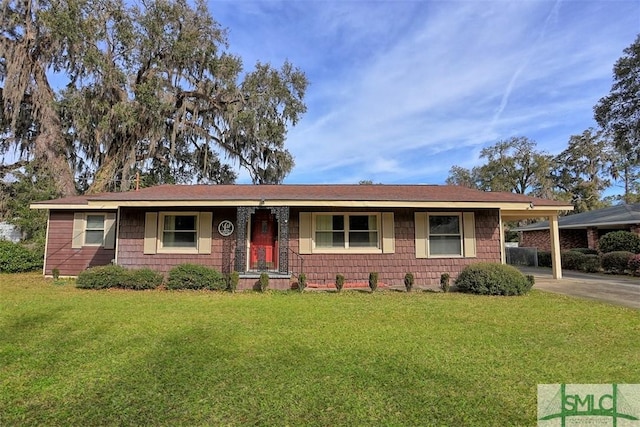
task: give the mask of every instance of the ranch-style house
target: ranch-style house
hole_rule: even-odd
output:
[[[240,288],[251,288],[260,273],[266,271],[271,277],[271,288],[288,289],[298,274],[304,271],[310,284],[324,285],[333,284],[337,273],[344,274],[347,283],[366,282],[370,272],[378,272],[382,284],[401,284],[406,273],[413,273],[417,283],[438,284],[441,273],[449,273],[453,280],[467,264],[481,261],[504,262],[503,220],[545,217],[549,222],[549,239],[552,246],[553,276],[561,278],[558,226],[558,214],[573,207],[567,203],[510,193],[480,191],[462,187],[441,185],[162,185],[125,192],[77,196],[34,203],[33,208],[49,210],[44,269],[44,275],[51,276],[54,270],[62,276],[75,276],[89,267],[113,263],[130,268],[149,267],[166,274],[173,266],[183,263],[195,263],[213,267],[226,275],[234,270],[240,273]]]

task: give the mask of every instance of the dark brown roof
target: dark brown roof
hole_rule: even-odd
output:
[[[421,202],[475,202],[492,204],[497,203],[533,203],[537,206],[560,207],[567,206],[566,203],[506,192],[486,192],[463,187],[443,185],[162,185],[142,189],[135,191],[79,196],[40,202],[34,204],[76,205],[85,204],[89,201],[96,202],[177,201],[196,201],[219,200],[250,201],[291,200],[317,202],[326,201]]]

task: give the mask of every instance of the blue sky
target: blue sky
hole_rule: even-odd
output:
[[[479,164],[480,149],[513,136],[525,136],[537,142],[539,149],[555,155],[566,147],[569,137],[595,125],[592,106],[611,89],[613,65],[640,32],[640,0],[584,0],[540,1],[536,0],[342,1],[209,0],[211,15],[229,31],[230,51],[242,57],[247,70],[259,60],[279,66],[287,59],[306,73],[310,83],[306,97],[308,110],[296,127],[290,129],[286,143],[297,164],[284,183],[354,183],[366,179],[387,184],[416,183],[443,184],[452,164],[469,168]],[[249,179],[242,174],[241,183]]]

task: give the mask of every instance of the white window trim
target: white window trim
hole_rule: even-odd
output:
[[[314,212],[312,215],[311,234],[312,244],[312,253],[323,254],[347,253],[356,254],[379,254],[383,253],[382,244],[382,217],[381,212]],[[345,247],[339,248],[316,247],[316,218],[319,216],[327,216],[329,215],[335,216],[340,215],[345,216],[344,226],[345,240]],[[376,247],[350,247],[348,238],[349,234],[349,223],[348,216],[376,216],[377,228],[377,238]]]
[[[463,217],[462,212],[447,212],[437,213],[427,213],[425,226],[426,228],[426,240],[427,254],[428,258],[464,258],[464,234]],[[443,216],[457,216],[458,218],[460,245],[460,254],[431,254],[431,243],[430,239],[431,235],[430,230],[430,217],[441,217]],[[444,234],[436,234],[436,236],[447,236]],[[454,236],[459,234],[448,234],[448,236]]]
[[[157,253],[191,254],[199,254],[199,241],[200,213],[191,211],[181,212],[165,211],[163,212],[159,212],[158,219],[157,248]],[[163,239],[164,233],[164,220],[166,216],[196,216],[195,229],[195,246],[187,248],[168,247],[164,247],[164,243]]]

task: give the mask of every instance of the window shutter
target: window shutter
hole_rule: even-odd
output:
[[[427,258],[427,213],[423,212],[415,212],[415,238],[416,258]]]
[[[116,213],[107,213],[105,217],[105,222],[104,224],[105,228],[104,249],[115,249],[116,231]]]
[[[394,216],[395,215],[391,212],[387,213],[382,213],[382,249],[383,253],[395,253]]]
[[[463,215],[464,239],[464,257],[476,257],[476,246],[475,231],[475,227],[474,212],[464,212]]]
[[[143,254],[155,254],[157,246],[157,225],[158,214],[155,212],[146,212],[145,215],[144,243]]]
[[[212,228],[212,212],[201,212],[199,216],[198,233],[198,254],[211,254]]]
[[[299,254],[312,254],[312,214],[307,212],[301,212],[299,216]]]
[[[72,244],[72,248],[81,248],[84,244],[85,220],[85,214],[81,212],[75,212],[73,221]]]

